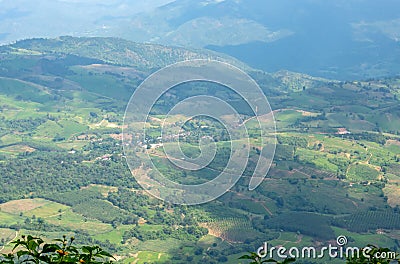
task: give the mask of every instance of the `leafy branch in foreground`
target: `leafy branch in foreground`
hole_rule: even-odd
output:
[[[77,263],[81,264],[86,263],[95,264],[112,263],[110,259],[114,259],[112,255],[97,246],[84,246],[80,247],[73,245],[74,239],[72,236],[68,241],[64,235],[62,239],[55,239],[55,243],[47,243],[42,239],[38,237],[34,237],[29,235],[30,236],[22,236],[22,238],[10,243],[14,245],[12,253],[6,254],[2,254],[0,257],[0,263],[9,264],[19,263],[52,264]]]

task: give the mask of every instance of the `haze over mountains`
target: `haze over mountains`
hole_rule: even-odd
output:
[[[76,245],[98,245],[114,255],[119,263],[237,264],[240,256],[256,250],[267,241],[270,246],[294,246],[300,249],[325,247],[344,235],[348,238],[346,248],[364,248],[368,243],[397,253],[400,248],[400,141],[399,11],[397,0],[376,1],[270,0],[158,0],[154,1],[112,0],[103,3],[98,0],[40,0],[35,2],[0,0],[0,42],[12,44],[0,45],[0,181],[0,253],[13,251],[13,241],[23,234],[42,237],[47,241],[65,234],[76,238]],[[140,106],[141,102],[132,100],[143,88],[140,84],[152,73],[167,65],[190,59],[213,59],[227,62],[245,70],[255,81],[267,97],[274,115],[276,131],[264,128],[269,122],[257,107],[251,112],[246,96],[218,83],[200,78],[173,86],[165,93],[157,93],[158,83],[146,90],[144,102],[158,94],[145,121],[127,117],[127,105]],[[183,206],[167,203],[149,195],[137,179],[151,177],[159,170],[168,180],[181,184],[198,185],[231,172],[230,163],[238,163],[233,158],[247,160],[242,176],[225,194],[211,202],[194,206]],[[273,144],[275,153],[269,173],[259,187],[252,191],[248,188],[259,160]],[[198,170],[185,169],[172,161],[193,160],[203,156],[202,149],[216,149],[215,154],[209,164]],[[220,105],[209,104],[208,97],[222,101],[239,114],[208,115],[194,113],[203,106],[218,114]],[[301,263],[342,263],[344,259],[310,259]],[[176,114],[181,102],[193,108],[188,114]],[[227,130],[229,120],[234,120],[234,127],[242,127],[245,133]],[[167,150],[172,148],[180,149],[185,157],[172,157]],[[248,155],[235,155],[234,145],[250,150]],[[179,198],[180,192],[159,190]],[[158,186],[149,180],[146,185],[156,190]],[[126,134],[131,127],[140,129]],[[242,78],[234,76],[242,87]],[[167,75],[175,79],[180,73]],[[133,115],[142,115],[134,108]]]
[[[400,2],[395,0],[373,1],[360,0],[338,1],[306,0],[295,1],[251,0],[207,0],[203,1],[191,0],[162,0],[141,2],[129,0],[113,0],[105,4],[98,0],[86,1],[73,0],[43,1],[34,4],[23,0],[14,1],[4,0],[0,2],[2,9],[0,13],[0,42],[5,43],[31,37],[54,37],[62,35],[83,36],[109,36],[120,37],[135,41],[211,49],[229,54],[255,67],[268,71],[275,71],[284,69],[337,79],[356,79],[390,75],[396,73],[400,68],[400,14]]]

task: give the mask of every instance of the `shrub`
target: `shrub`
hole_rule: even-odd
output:
[[[97,246],[84,246],[80,247],[73,245],[74,239],[72,236],[68,241],[65,236],[61,239],[55,239],[55,243],[47,243],[42,239],[38,237],[34,237],[29,235],[30,236],[22,236],[22,238],[10,243],[15,244],[12,253],[6,254],[2,254],[0,257],[0,263],[14,264],[15,263],[33,263],[38,264],[69,263],[90,264],[111,263],[110,259],[114,257]]]

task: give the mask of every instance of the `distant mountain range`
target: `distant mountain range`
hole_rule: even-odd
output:
[[[207,48],[228,54],[241,60],[256,68],[274,72],[283,69],[336,79],[359,79],[397,74],[400,69],[400,2],[396,0],[370,1],[366,0],[331,1],[315,0],[203,0],[177,0],[162,6],[163,1],[154,2],[155,9],[145,8],[139,9],[137,1],[115,0],[106,5],[94,0],[85,2],[75,1],[62,1],[48,2],[44,1],[40,9],[25,10],[19,6],[14,7],[8,2],[8,8],[0,14],[0,38],[5,42],[26,36],[53,36],[62,35],[89,36],[115,36],[141,42],[148,42],[188,47]],[[59,10],[61,7],[63,12],[44,12],[44,10]],[[42,14],[39,20],[38,12]]]

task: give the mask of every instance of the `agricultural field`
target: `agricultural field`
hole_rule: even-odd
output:
[[[57,59],[49,60],[43,55],[53,49],[66,52],[63,41],[73,41],[67,38],[56,46],[44,40],[20,43],[27,52],[23,55],[4,53],[0,65],[0,166],[2,183],[0,193],[0,253],[11,251],[10,241],[23,234],[40,235],[49,240],[64,235],[75,236],[78,244],[95,243],[112,252],[121,263],[237,263],[239,255],[255,250],[268,240],[273,245],[296,246],[325,245],[340,235],[347,235],[351,245],[364,246],[370,242],[396,250],[400,247],[400,209],[400,130],[399,101],[395,95],[400,91],[398,78],[365,82],[344,82],[306,79],[307,88],[297,87],[303,82],[296,77],[292,83],[276,76],[249,70],[269,98],[275,117],[277,133],[263,138],[266,145],[261,145],[259,126],[245,106],[241,110],[244,125],[251,133],[249,142],[244,138],[235,139],[234,144],[249,144],[250,156],[245,172],[234,187],[216,200],[203,205],[181,206],[162,202],[143,190],[132,175],[126,163],[122,140],[123,118],[126,104],[132,92],[147,75],[162,66],[128,65],[121,54],[104,57],[103,51],[119,45],[109,39],[102,44],[101,40],[82,41],[73,55],[50,52]],[[199,171],[186,171],[179,169],[168,159],[159,144],[161,121],[177,101],[203,92],[223,98],[234,105],[243,105],[243,101],[218,86],[197,84],[179,86],[169,94],[170,101],[162,97],[153,110],[153,117],[147,126],[149,147],[141,146],[135,154],[139,158],[149,155],[158,169],[170,179],[184,184],[198,184],[216,177],[228,163],[231,143],[224,128],[206,119],[191,119],[182,128],[192,131],[181,144],[183,152],[189,157],[197,157],[201,151],[198,146],[200,137],[210,137],[216,142],[217,155],[209,165]],[[257,189],[249,192],[248,185],[260,150],[272,143],[278,143],[270,172]],[[173,128],[187,116],[169,116],[169,128]],[[150,169],[139,162],[134,173],[149,173]],[[178,143],[171,141],[162,143],[175,148]],[[141,48],[141,54],[156,54],[157,49],[145,53]]]

